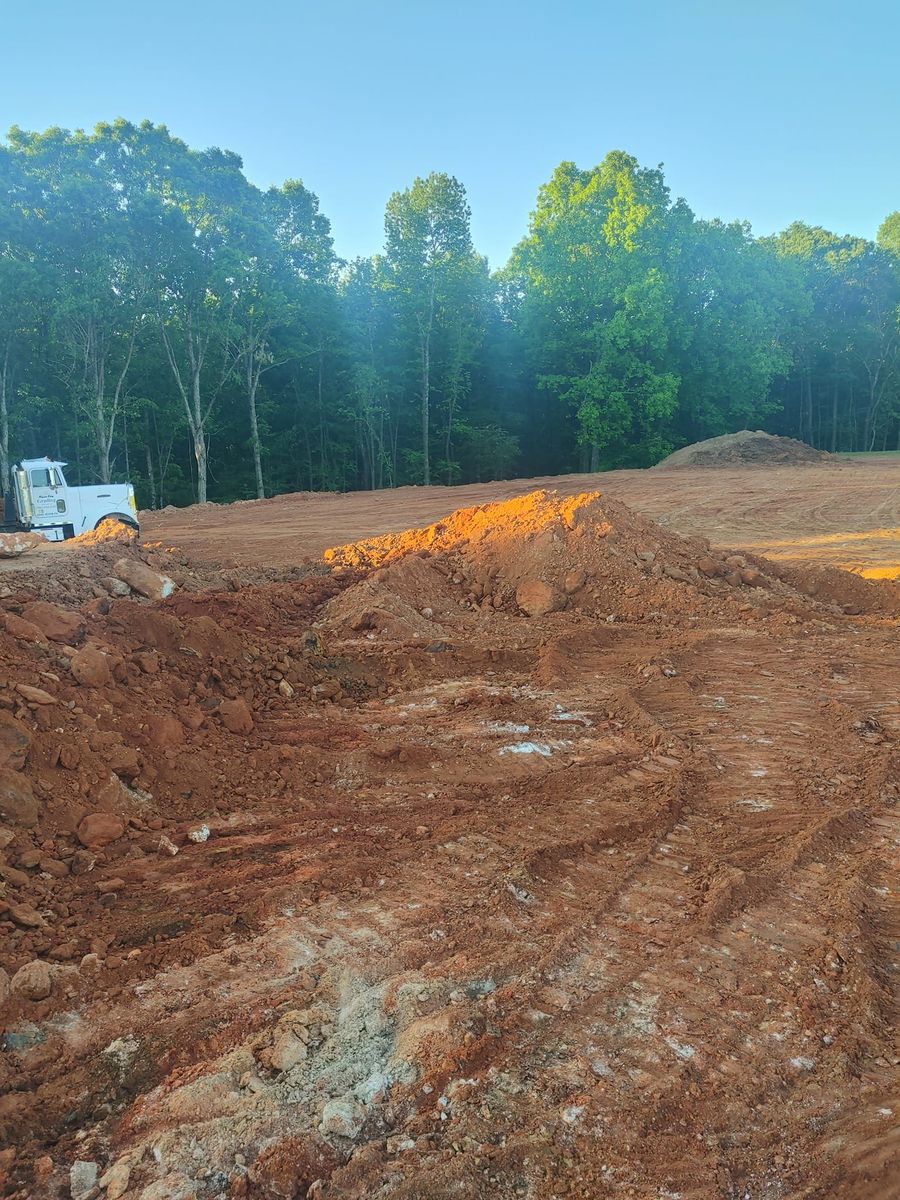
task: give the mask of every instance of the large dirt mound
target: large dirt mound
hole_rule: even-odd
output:
[[[830,461],[833,456],[795,439],[771,435],[763,431],[742,430],[736,433],[723,435],[692,444],[675,452],[657,464],[657,468],[701,466],[726,466],[746,464],[784,465]]]
[[[352,568],[368,568],[373,574],[338,597],[328,608],[328,620],[355,631],[367,630],[392,638],[437,636],[457,621],[462,609],[490,616],[498,611],[540,617],[566,610],[609,621],[659,621],[665,616],[699,619],[746,615],[794,621],[814,612],[826,605],[833,611],[897,611],[897,591],[834,571],[812,591],[797,577],[786,578],[781,567],[764,559],[711,549],[706,540],[682,537],[632,512],[628,507],[597,492],[565,498],[544,490],[511,500],[459,510],[433,525],[367,540],[326,551],[326,561]]]

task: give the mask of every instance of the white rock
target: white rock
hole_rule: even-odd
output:
[[[79,1200],[90,1192],[97,1185],[99,1168],[97,1162],[93,1161],[76,1160],[70,1169],[70,1194],[73,1200]]]
[[[287,1071],[307,1057],[307,1047],[292,1031],[286,1030],[279,1035],[272,1048],[269,1060],[273,1069],[280,1071]]]
[[[162,600],[172,594],[176,588],[175,582],[167,576],[155,570],[140,560],[122,558],[113,565],[114,577],[121,579],[134,591],[152,600]]]
[[[0,557],[5,558],[17,557],[42,545],[46,545],[46,541],[41,535],[28,532],[11,532],[7,533],[0,533]]]
[[[323,1108],[322,1117],[319,1127],[320,1132],[347,1138],[356,1137],[362,1128],[365,1116],[364,1109],[353,1101],[338,1099],[327,1102]]]

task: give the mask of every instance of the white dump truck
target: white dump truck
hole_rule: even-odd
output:
[[[94,529],[105,519],[115,520],[136,529],[138,524],[134,489],[130,483],[75,486],[67,484],[63,470],[65,463],[45,458],[21,461],[12,468],[12,488],[6,498],[6,510],[0,530],[8,532],[25,531],[36,533],[51,541],[61,541]]]

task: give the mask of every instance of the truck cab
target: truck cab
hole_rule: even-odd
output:
[[[5,527],[35,532],[52,541],[60,541],[94,529],[105,519],[115,520],[138,529],[134,490],[131,484],[103,484],[77,487],[67,484],[63,469],[67,464],[47,458],[30,460],[23,460],[12,468],[12,511],[7,511]]]

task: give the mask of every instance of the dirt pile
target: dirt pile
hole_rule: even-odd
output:
[[[126,599],[112,602],[105,613],[90,604],[83,610],[62,608],[45,601],[31,601],[0,611],[0,964],[12,980],[33,960],[49,961],[55,995],[75,996],[87,981],[76,965],[91,954],[90,988],[105,983],[111,906],[152,868],[156,856],[185,844],[185,822],[203,819],[213,824],[243,804],[247,795],[277,791],[306,778],[301,761],[271,753],[240,762],[241,739],[300,690],[306,695],[335,676],[321,658],[319,641],[303,642],[310,614],[341,585],[332,579],[315,578],[294,590],[270,593],[259,603],[252,593],[194,604],[188,595],[163,610]],[[279,614],[278,652],[258,646],[259,622],[267,612]],[[344,682],[348,690],[378,686],[358,679]],[[113,956],[113,974],[123,969]],[[162,907],[154,919],[167,921]],[[3,1015],[16,1019],[16,1006]],[[229,761],[228,777],[219,769]]]
[[[460,510],[430,526],[327,550],[326,562],[370,570],[367,580],[346,592],[328,609],[328,619],[355,631],[374,630],[393,637],[428,637],[459,618],[460,610],[488,616],[513,613],[539,617],[566,611],[609,621],[656,621],[749,616],[794,621],[813,612],[810,596],[828,611],[900,611],[900,596],[892,586],[874,584],[836,572],[820,574],[816,585],[804,589],[803,580],[767,560],[712,549],[705,540],[677,536],[600,493],[584,493],[569,498],[540,490],[512,500]]]
[[[143,541],[135,530],[118,522],[106,521],[96,529],[60,543],[50,543],[41,538],[35,541],[32,552],[20,559],[0,561],[0,599],[27,595],[63,605],[79,605],[89,601],[104,601],[134,592],[145,598],[158,599],[163,595],[152,583],[143,568],[147,566],[170,579],[177,589],[192,592],[236,592],[241,588],[304,578],[318,568],[305,561],[294,566],[222,568],[216,565],[194,563],[182,551],[163,542]]]
[[[833,456],[793,438],[771,435],[763,431],[742,430],[736,433],[723,435],[692,444],[673,453],[656,465],[655,469],[681,467],[706,467],[748,465],[786,465],[834,461]]]

